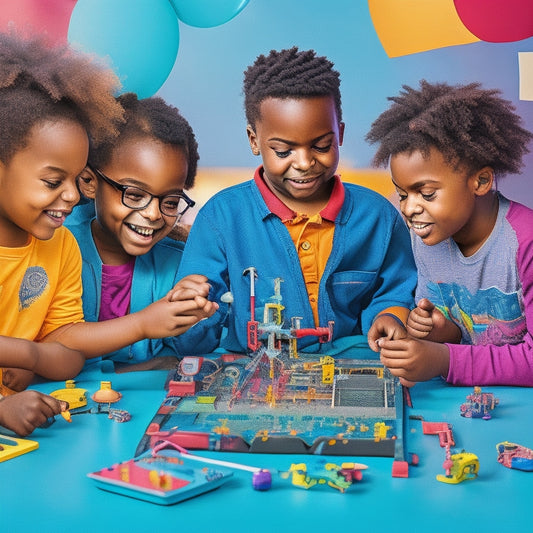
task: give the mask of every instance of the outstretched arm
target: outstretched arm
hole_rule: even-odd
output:
[[[213,314],[216,306],[197,294],[196,290],[184,288],[180,290],[180,299],[172,302],[169,295],[151,304],[141,311],[111,320],[100,322],[84,322],[66,325],[59,328],[47,336],[46,341],[57,341],[85,354],[86,358],[98,357],[117,350],[146,338],[153,339],[158,338],[173,337],[183,333],[200,320]]]
[[[0,336],[0,366],[17,368],[29,370],[45,378],[58,381],[73,378],[80,372],[83,367],[85,360],[81,352],[68,348],[57,342],[34,342],[24,339]]]

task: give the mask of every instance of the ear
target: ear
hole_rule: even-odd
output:
[[[490,167],[486,166],[481,169],[475,173],[473,177],[474,181],[474,191],[477,196],[482,196],[486,194],[491,191],[493,186],[494,180],[494,170]]]
[[[339,146],[342,146],[343,142],[345,126],[345,124],[344,122],[340,122],[339,125]]]
[[[92,171],[87,166],[80,175],[78,182],[80,191],[83,196],[89,199],[94,199],[96,192],[98,180]]]
[[[257,136],[253,128],[249,123],[246,129],[248,138],[251,148],[253,154],[258,156],[260,152],[258,144]]]

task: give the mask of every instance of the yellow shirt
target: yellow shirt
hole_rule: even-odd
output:
[[[62,227],[55,231],[51,239],[44,241],[33,238],[27,246],[15,248],[0,247],[0,335],[39,341],[60,326],[83,321],[81,270],[81,255],[75,238],[66,228]]]

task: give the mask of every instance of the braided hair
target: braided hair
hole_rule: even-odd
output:
[[[430,83],[421,79],[419,91],[405,85],[398,96],[387,98],[394,103],[374,121],[365,139],[372,144],[380,143],[372,163],[376,166],[386,166],[391,156],[403,152],[419,151],[427,157],[431,146],[439,150],[450,165],[470,171],[475,171],[487,166],[491,166],[497,176],[519,172],[523,166],[522,157],[529,151],[527,145],[533,134],[521,126],[522,121],[511,102],[503,99],[499,90],[484,90],[479,83],[452,86],[445,83]]]
[[[121,145],[127,141],[137,138],[148,138],[155,139],[163,143],[177,146],[183,149],[188,159],[188,172],[185,183],[185,189],[193,188],[199,158],[197,141],[191,127],[185,118],[179,113],[178,109],[168,104],[161,97],[151,97],[139,100],[135,93],[124,93],[117,98],[118,103],[122,106],[125,112],[125,121],[118,126],[118,137],[91,149],[89,155],[89,163],[98,168],[104,166],[111,160],[114,151],[119,150]]]
[[[244,102],[246,117],[249,124],[254,130],[256,121],[260,119],[260,105],[266,98],[291,98],[296,99],[325,96],[332,96],[334,100],[338,122],[342,121],[340,85],[340,74],[333,68],[334,64],[324,57],[317,56],[314,50],[300,51],[295,47],[278,51],[273,50],[267,55],[259,55],[253,65],[249,66],[244,73]]]
[[[42,122],[66,119],[78,122],[87,130],[91,144],[97,144],[116,134],[116,126],[122,119],[122,108],[113,96],[121,85],[114,72],[94,57],[76,52],[66,45],[55,46],[49,45],[44,36],[25,38],[13,31],[0,34],[0,138],[0,160],[7,164],[13,155],[25,147],[32,127]]]

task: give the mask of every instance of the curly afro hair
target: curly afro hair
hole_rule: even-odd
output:
[[[116,126],[122,120],[123,110],[114,96],[120,87],[119,80],[112,70],[94,57],[77,52],[65,45],[51,46],[43,36],[25,38],[13,31],[0,34],[0,138],[0,160],[6,163],[17,152],[25,147],[31,129],[39,123],[64,119],[77,121],[87,130],[91,143],[95,145],[116,134]]]
[[[519,173],[523,165],[523,156],[529,151],[527,146],[533,134],[521,126],[522,121],[511,102],[500,97],[500,91],[483,89],[479,83],[452,86],[445,83],[430,83],[421,79],[419,91],[405,85],[398,96],[387,98],[394,103],[374,121],[366,138],[367,142],[380,144],[373,160],[374,166],[386,166],[392,156],[398,153],[418,151],[427,156],[431,147],[438,149],[450,165],[470,171],[475,171],[490,165],[497,176]]]
[[[119,149],[123,142],[136,138],[153,138],[163,143],[177,146],[183,149],[188,159],[188,172],[185,184],[185,190],[193,187],[197,170],[197,165],[199,158],[197,141],[191,127],[185,118],[179,113],[178,109],[168,104],[161,97],[154,97],[139,99],[135,93],[124,93],[116,99],[125,112],[125,121],[118,126],[118,137],[91,148],[89,155],[89,161],[92,166],[97,167],[105,166],[110,160],[114,152]]]
[[[273,50],[267,55],[259,55],[253,65],[249,66],[244,73],[244,102],[246,117],[249,124],[254,130],[256,121],[260,118],[260,106],[263,100],[270,98],[291,98],[295,99],[325,96],[332,96],[335,102],[338,122],[342,121],[340,85],[340,74],[333,68],[334,64],[324,57],[317,56],[314,50],[299,51],[297,47],[278,51]]]

